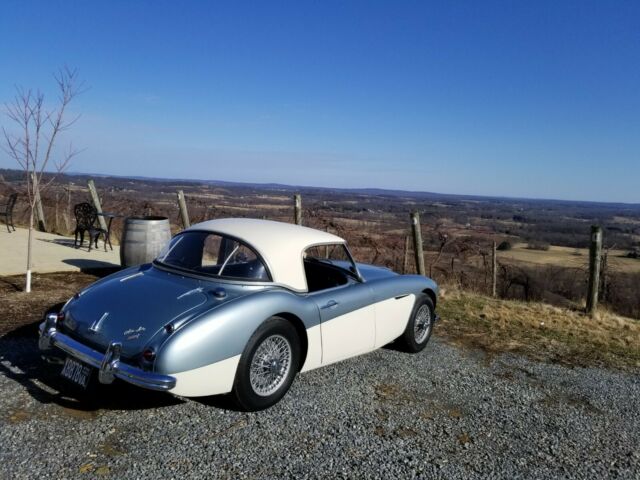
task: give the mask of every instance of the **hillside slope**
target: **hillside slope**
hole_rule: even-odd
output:
[[[626,369],[640,367],[640,321],[619,316],[601,309],[596,318],[591,318],[578,311],[560,308],[540,303],[496,299],[467,292],[444,290],[438,309],[443,321],[436,331],[450,343],[483,349],[489,353],[516,352],[540,360],[580,366],[606,366]]]

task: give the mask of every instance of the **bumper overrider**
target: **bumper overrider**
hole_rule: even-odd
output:
[[[56,324],[57,316],[53,314],[47,316],[40,328],[39,349],[45,352],[56,348],[77,359],[97,369],[100,383],[109,384],[116,378],[145,389],[160,391],[168,391],[175,387],[176,379],[172,376],[154,373],[126,364],[120,360],[121,343],[111,342],[104,354],[88,347],[59,331]]]

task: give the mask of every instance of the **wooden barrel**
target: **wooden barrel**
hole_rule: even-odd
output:
[[[171,238],[170,224],[168,218],[156,216],[145,216],[143,217],[130,217],[125,219],[123,231],[120,246],[120,259],[122,267],[128,267],[148,263],[154,260]]]

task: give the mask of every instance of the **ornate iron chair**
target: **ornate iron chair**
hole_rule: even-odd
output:
[[[106,247],[107,231],[96,225],[97,219],[97,210],[90,204],[85,202],[74,205],[74,213],[76,222],[74,246],[78,248],[83,245],[85,232],[89,233],[89,252],[92,248],[92,243],[94,243],[96,248],[98,248],[98,240],[101,234],[105,239],[105,251]],[[80,239],[80,243],[78,246],[78,236]]]
[[[11,234],[12,228],[15,232],[15,227],[13,223],[13,210],[17,201],[18,193],[13,193],[9,195],[8,200],[6,204],[0,204],[0,216],[4,216],[7,229]]]

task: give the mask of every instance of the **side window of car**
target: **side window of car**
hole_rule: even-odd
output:
[[[343,244],[329,244],[310,247],[304,252],[303,259],[308,290],[310,292],[314,292],[345,285],[349,282],[349,278],[348,269],[351,267],[352,263]]]

